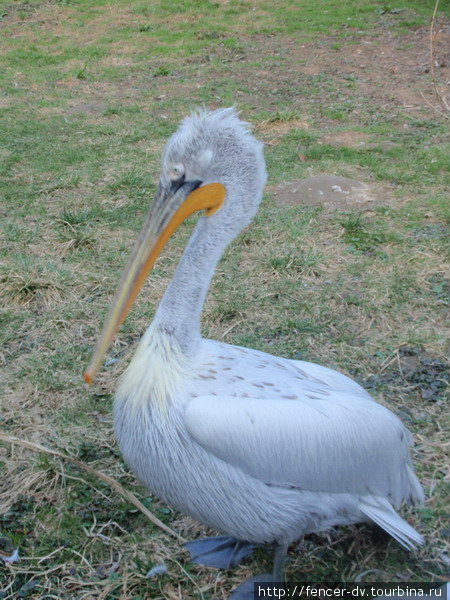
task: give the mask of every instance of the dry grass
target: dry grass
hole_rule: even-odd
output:
[[[1,290],[0,294],[5,304],[11,304],[15,306],[23,306],[27,307],[31,304],[37,304],[45,307],[58,302],[65,290],[64,284],[61,280],[61,274],[54,263],[44,262],[19,255],[16,259],[14,264],[0,264],[0,278]]]
[[[73,457],[66,456],[60,452],[52,450],[41,445],[17,438],[12,436],[8,436],[0,433],[0,441],[8,444],[20,446],[31,450],[68,461],[72,462],[111,487],[114,491],[123,496],[135,506],[155,525],[176,538],[180,542],[185,542],[184,538],[169,528],[156,517],[137,499],[135,495],[125,489],[114,479],[94,469],[87,464]],[[0,505],[0,513],[5,512],[17,499],[20,496],[32,489],[34,493],[38,493],[36,486],[37,477],[31,477],[27,480],[21,474],[21,487],[15,490],[15,496],[10,494],[6,497],[9,504]],[[47,483],[46,488],[52,488],[53,481]]]

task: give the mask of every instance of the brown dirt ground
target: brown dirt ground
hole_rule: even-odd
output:
[[[282,205],[292,205],[321,206],[326,210],[334,209],[367,211],[376,206],[389,204],[389,187],[385,184],[365,183],[344,177],[322,174],[301,180],[286,182],[267,187],[267,190],[275,203]]]
[[[360,96],[381,107],[403,108],[410,116],[416,117],[418,112],[432,114],[434,110],[428,101],[440,111],[443,107],[433,93],[433,88],[428,79],[430,71],[430,27],[421,27],[401,34],[389,29],[373,30],[365,36],[350,33],[347,39],[329,37],[318,41],[301,43],[296,38],[285,39],[282,48],[279,40],[271,36],[251,36],[255,47],[247,50],[246,59],[257,60],[264,46],[265,51],[281,61],[270,69],[262,69],[253,74],[253,84],[255,91],[263,84],[271,84],[261,99],[266,101],[266,107],[272,103],[272,95],[279,103],[280,91],[289,95],[294,77],[326,75],[340,83],[339,88],[343,100]],[[448,98],[448,82],[450,78],[450,24],[440,20],[435,26],[434,45],[434,66],[437,90]],[[293,107],[301,107],[307,99],[295,94],[292,98]],[[342,87],[342,79],[349,79],[354,83],[354,87]],[[357,119],[359,111],[356,106],[351,116]],[[328,92],[324,89],[324,101]]]

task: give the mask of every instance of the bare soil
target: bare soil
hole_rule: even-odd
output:
[[[242,92],[240,97],[255,108],[278,109],[281,97],[291,102],[292,108],[300,109],[315,100],[318,106],[329,106],[341,102],[351,101],[354,106],[348,117],[355,124],[368,103],[383,110],[403,111],[405,115],[414,118],[436,116],[443,108],[430,81],[430,31],[428,25],[400,33],[387,26],[368,31],[366,36],[350,30],[347,38],[329,36],[315,41],[302,41],[294,37],[284,37],[282,46],[276,37],[269,35],[242,36],[242,41],[246,43],[246,48],[239,56],[224,47],[224,52],[230,54],[230,75],[236,75],[236,65],[232,66],[233,62],[241,61],[241,80],[247,81],[250,92]],[[448,99],[448,84],[450,77],[450,25],[442,19],[435,24],[433,43],[434,77],[437,91]],[[246,62],[260,59],[262,54],[270,55],[274,63],[269,67],[253,68],[247,72]],[[321,89],[311,97],[307,87],[312,83]],[[330,94],[330,84],[340,91],[338,100]],[[323,122],[324,126],[333,122],[324,115]],[[280,128],[280,124],[272,124],[275,131]],[[366,139],[351,140],[352,145]],[[408,117],[404,123],[408,127]]]
[[[432,110],[425,100],[424,94],[432,104],[437,101],[426,88],[425,78],[430,72],[430,32],[428,27],[421,27],[400,35],[389,29],[378,31],[377,35],[351,39],[346,44],[339,40],[328,40],[319,44],[305,44],[292,49],[297,59],[297,66],[293,70],[308,75],[332,74],[337,77],[346,77],[355,83],[357,92],[362,93],[368,100],[405,108],[411,112],[425,107]],[[448,95],[448,83],[450,76],[450,24],[442,22],[437,24],[433,40],[434,58],[434,69],[437,87],[440,93]],[[356,92],[350,88],[348,94],[352,95]],[[330,47],[334,41],[339,48]],[[299,59],[305,62],[300,65]]]
[[[326,210],[357,210],[363,212],[381,205],[385,206],[389,204],[389,187],[385,184],[366,183],[348,178],[332,175],[322,174],[301,180],[282,183],[268,187],[267,190],[274,202],[280,205],[291,205],[321,206]]]

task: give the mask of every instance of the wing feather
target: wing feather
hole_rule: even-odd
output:
[[[395,415],[366,396],[333,390],[324,396],[322,385],[317,396],[311,393],[312,382],[308,382],[309,395],[297,400],[246,398],[242,397],[204,396],[193,399],[186,408],[185,424],[192,437],[207,451],[269,485],[296,487],[311,491],[381,496],[390,500],[394,505],[411,496],[413,484],[420,487],[411,469],[409,453],[410,433]]]

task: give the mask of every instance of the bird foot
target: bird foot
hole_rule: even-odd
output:
[[[254,545],[244,542],[239,541],[233,538],[225,536],[219,536],[217,537],[210,537],[192,541],[184,544],[184,546],[190,553],[192,562],[205,566],[226,569],[234,566],[238,564],[246,557],[252,553],[255,547]]]
[[[267,597],[268,585],[262,585],[263,584],[269,584],[271,597],[273,596],[272,592],[274,587],[278,587],[279,585],[283,585],[284,590],[284,584],[278,584],[273,580],[273,575],[269,573],[264,573],[247,580],[238,586],[230,595],[229,600],[254,600],[261,597],[262,598]],[[255,584],[261,584],[261,589],[261,593],[258,593],[258,586],[255,587]]]

